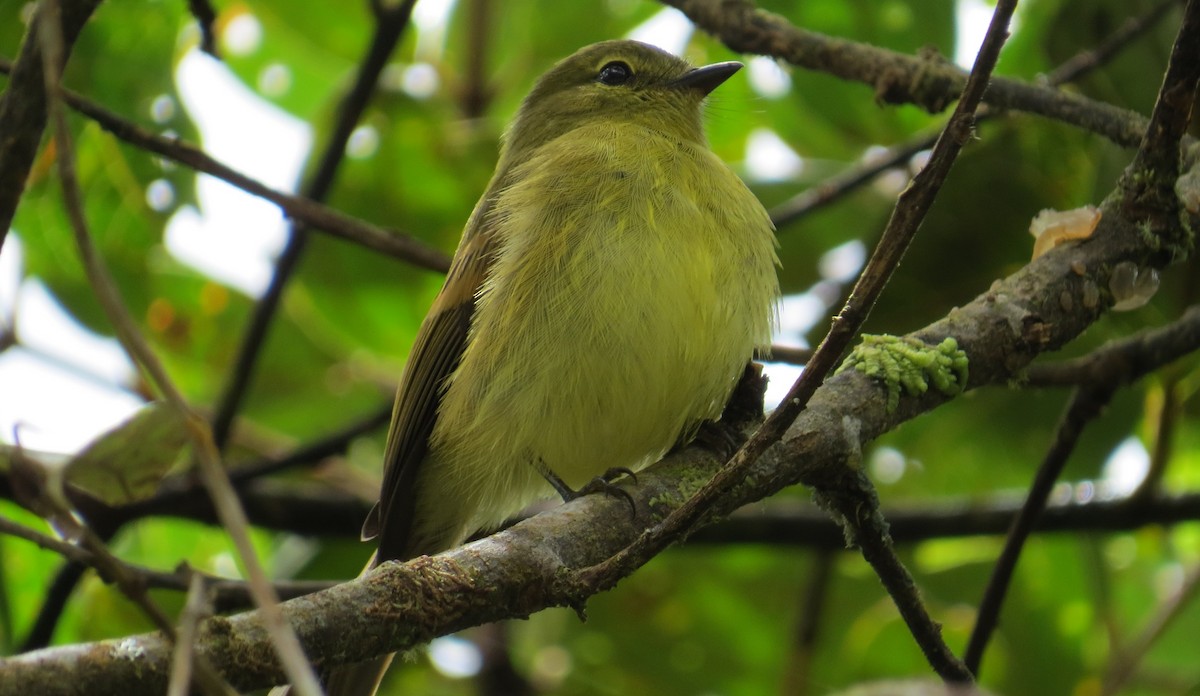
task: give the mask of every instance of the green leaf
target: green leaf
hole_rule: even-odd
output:
[[[126,505],[152,496],[165,476],[178,462],[188,442],[187,425],[178,410],[159,401],[141,409],[129,419],[97,438],[67,464],[66,481],[112,506]]]

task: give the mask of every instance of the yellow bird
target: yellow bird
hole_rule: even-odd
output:
[[[770,218],[754,195],[707,146],[701,120],[703,98],[742,66],[734,61],[697,68],[662,50],[635,41],[609,41],[586,47],[555,65],[535,84],[506,134],[494,176],[471,215],[446,280],[418,334],[399,387],[387,441],[381,498],[364,526],[364,538],[378,538],[378,550],[368,569],[388,560],[403,560],[452,548],[477,531],[493,528],[534,500],[560,492],[565,498],[613,468],[638,469],[694,435],[700,422],[718,418],[748,359],[768,345],[778,293],[776,243]],[[363,696],[375,692],[390,657],[335,669],[327,677],[329,694]]]

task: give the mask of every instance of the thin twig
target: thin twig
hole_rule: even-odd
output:
[[[40,7],[40,20],[36,25],[36,40],[40,42],[49,123],[57,149],[57,161],[68,214],[77,237],[87,237],[87,223],[82,211],[82,195],[79,189],[70,135],[57,95],[58,84],[65,61],[62,30],[57,18],[61,9],[56,0],[49,0]],[[173,626],[159,607],[149,600],[143,589],[134,587],[118,565],[111,563],[112,558],[101,540],[87,526],[74,524],[69,511],[56,511],[61,524],[76,526],[81,545],[93,554],[94,558],[105,565],[105,573],[116,582],[123,592],[133,600],[160,630],[173,637]],[[108,307],[115,301],[118,305],[120,300],[114,297],[112,286],[101,287],[106,279],[96,274],[97,259],[90,245],[90,239],[80,243],[80,252],[91,282],[102,304]],[[127,333],[130,328],[127,316],[125,322],[115,321],[118,334]],[[48,497],[46,505],[57,505],[57,501]],[[147,365],[146,369],[154,373],[155,366]]]
[[[49,646],[59,620],[66,608],[72,593],[87,570],[89,566],[69,560],[61,564],[45,592],[43,601],[31,626],[19,646],[19,652],[26,652]],[[103,535],[97,532],[101,539],[105,539]]]
[[[324,486],[285,484],[262,480],[241,490],[249,514],[255,527],[334,539],[357,539],[371,503],[352,496],[327,492]],[[844,532],[820,509],[786,503],[769,503],[750,514],[735,513],[688,536],[688,546],[754,544],[807,549],[844,549]],[[1200,493],[1158,494],[1144,500],[1107,495],[1102,490],[1087,500],[1050,504],[1038,522],[1039,533],[1128,531],[1151,525],[1169,525],[1200,520]],[[933,539],[1005,534],[1020,508],[1021,499],[999,494],[991,499],[954,498],[925,501],[919,506],[891,506],[883,511],[893,542],[898,545],[914,544]],[[209,576],[219,611],[245,603],[244,582]],[[179,570],[164,572],[130,564],[152,588],[185,590],[186,578]],[[210,507],[204,512],[196,505],[163,509],[159,514],[213,524],[218,522]],[[278,581],[273,584],[281,597],[291,598],[319,589],[324,583],[303,581],[288,582]],[[519,516],[512,523],[527,519]]]
[[[188,424],[198,450],[199,470],[224,528],[228,531],[250,582],[249,586],[288,678],[296,692],[302,696],[320,696],[322,690],[316,675],[306,657],[293,627],[286,622],[279,607],[279,599],[258,560],[248,532],[249,524],[236,492],[219,463],[220,455],[209,433],[207,424],[201,417],[193,416]]]
[[[196,20],[200,30],[201,38],[201,50],[219,60],[214,29],[216,13],[209,0],[188,0],[188,10]]]
[[[1125,211],[1132,217],[1144,219],[1150,224],[1150,232],[1156,235],[1168,235],[1179,228],[1177,217],[1179,203],[1174,188],[1180,171],[1182,142],[1187,130],[1200,76],[1200,0],[1187,0],[1183,18],[1151,116],[1134,160],[1122,181]],[[1193,244],[1190,240],[1173,240],[1161,239],[1163,244]]]
[[[180,624],[175,642],[169,683],[166,696],[188,696],[195,653],[195,641],[197,625],[202,619],[211,616],[212,610],[208,605],[203,578],[198,574],[193,576],[189,584],[187,600],[180,616]],[[230,688],[231,694],[237,694]]]
[[[1179,358],[1200,350],[1200,305],[1193,305],[1186,310],[1179,319],[1162,327],[1142,331],[1127,338],[1112,341],[1086,355],[1073,359],[1033,365],[1029,369],[1024,384],[1040,387],[1081,385],[1106,380],[1133,381]]]
[[[179,138],[162,136],[145,129],[71,90],[63,90],[63,99],[72,108],[90,119],[117,138],[137,147],[221,180],[246,192],[275,204],[286,215],[312,228],[419,267],[441,272],[448,270],[449,257],[444,253],[427,245],[408,233],[392,229],[383,229],[306,197],[289,194],[269,187],[211,157],[198,147]],[[13,63],[0,57],[0,73],[10,73]]]
[[[492,93],[487,83],[486,64],[489,37],[495,26],[489,17],[492,0],[471,0],[466,12],[467,26],[465,84],[460,96],[461,109],[464,117],[468,119],[479,118],[484,114],[492,98]]]
[[[804,366],[812,356],[813,350],[809,348],[800,348],[789,346],[785,346],[776,344],[771,346],[767,359],[768,362],[773,362]]]
[[[869,182],[882,173],[902,165],[919,153],[932,147],[940,132],[940,128],[932,132],[919,134],[835,175],[775,206],[769,213],[777,229],[791,224],[832,203]],[[1148,30],[1174,6],[1179,4],[1180,0],[1164,0],[1141,16],[1130,18],[1097,46],[1078,53],[1045,75],[1042,81],[1048,87],[1057,87],[1076,80],[1104,64]],[[984,104],[978,111],[976,117],[977,125],[1007,112]]]
[[[284,622],[275,596],[257,559],[250,541],[244,513],[224,472],[204,421],[193,413],[130,317],[106,267],[93,245],[82,205],[82,196],[75,170],[73,146],[59,95],[61,62],[61,32],[56,22],[42,22],[40,31],[44,57],[44,68],[50,120],[53,125],[59,171],[68,215],[89,282],[124,349],[138,366],[148,374],[152,383],[184,420],[197,451],[199,468],[227,531],[233,540],[251,582],[252,589],[285,670],[303,696],[317,696],[321,690],[293,630]],[[197,662],[201,686],[210,681],[208,668],[204,662]],[[104,544],[98,543],[88,550],[101,554]],[[168,621],[163,632],[173,636],[173,627]]]
[[[1102,491],[1084,503],[1074,499],[1049,503],[1037,521],[1036,532],[1044,534],[1128,531],[1155,525],[1168,526],[1200,519],[1200,493],[1193,492],[1177,495],[1158,495],[1143,501],[1122,497],[1106,497]],[[768,505],[749,514],[735,513],[728,518],[689,535],[685,549],[714,544],[725,545],[750,544],[799,549],[838,550],[846,547],[843,531],[823,512],[807,506],[796,510],[794,505]],[[1005,495],[988,501],[969,498],[921,502],[919,506],[891,507],[883,511],[893,542],[897,545],[916,545],[930,540],[1002,535],[1008,532],[1024,501]],[[1087,481],[1086,485],[1095,493],[1095,485]]]
[[[43,3],[37,6],[14,65],[8,86],[0,95],[0,212],[0,248],[2,248],[27,181],[47,124],[47,107],[42,50],[38,26],[50,15],[48,5]],[[56,5],[60,12],[56,19],[61,28],[61,54],[56,64],[61,68],[84,24],[99,5],[101,0],[67,0]],[[10,10],[6,10],[10,22],[15,20]]]
[[[1013,523],[984,593],[964,657],[964,663],[978,679],[983,653],[997,624],[999,614],[1018,560],[1025,543],[1045,508],[1054,485],[1075,447],[1084,428],[1097,417],[1110,400],[1116,389],[1117,384],[1101,383],[1093,387],[1081,387],[1075,391],[1056,432],[1054,441],[1038,470],[1023,507]]]
[[[665,4],[679,9],[701,28],[711,33],[735,52],[772,56],[803,68],[824,72],[842,79],[866,84],[874,88],[878,99],[887,103],[913,103],[931,112],[941,112],[958,93],[967,78],[960,68],[937,56],[913,56],[839,38],[832,38],[792,25],[780,16],[760,11],[751,0],[660,0]],[[1147,120],[1139,114],[1077,95],[1002,77],[994,77],[990,82],[985,97],[986,103],[998,108],[1038,114],[1101,135],[1124,147],[1136,147],[1145,131]]]
[[[137,577],[139,583],[149,589],[163,589],[179,591],[187,591],[193,578],[202,579],[216,609],[222,611],[232,608],[239,608],[251,603],[250,593],[246,581],[210,575],[183,565],[172,571],[162,571],[123,561],[114,557],[107,563],[120,565],[123,574]],[[0,516],[0,533],[27,541],[47,550],[58,554],[71,561],[96,570],[101,570],[93,552],[78,545],[65,542]],[[324,589],[332,585],[333,581],[301,581],[287,582],[281,581],[273,584],[281,597],[290,599]]]
[[[105,542],[85,523],[78,520],[67,506],[61,490],[62,483],[47,476],[33,463],[18,456],[13,463],[15,471],[23,471],[30,481],[26,491],[28,497],[24,502],[33,511],[45,517],[66,537],[75,539],[77,546],[50,539],[37,532],[0,518],[0,528],[75,558],[79,552],[83,552],[102,579],[112,584],[140,610],[170,641],[177,642],[173,624],[166,614],[150,597],[142,577],[109,551]],[[233,693],[207,661],[197,661],[196,683],[201,692],[214,696],[229,696]],[[43,28],[49,39],[45,44],[52,45],[53,29]],[[57,112],[51,112],[51,122],[57,128]],[[53,57],[54,50],[47,47],[45,55]]]
[[[229,472],[230,479],[238,486],[241,502],[253,525],[305,534],[339,535],[337,529],[353,530],[341,535],[356,538],[368,508],[363,502],[344,494],[302,495],[293,488],[281,496],[276,485],[255,486],[254,481],[297,466],[314,464],[328,457],[343,453],[352,440],[387,423],[391,404],[384,404],[374,412],[281,458],[261,460],[235,468]],[[210,499],[202,493],[204,483],[189,473],[176,478],[164,480],[153,496],[119,508],[113,508],[77,489],[68,489],[67,494],[72,504],[82,512],[97,535],[106,542],[128,523],[148,517],[166,515],[219,524]],[[62,565],[47,588],[45,598],[30,629],[20,645],[22,652],[48,646],[57,622],[87,566],[71,561]],[[246,605],[250,596],[244,583],[211,577],[217,610],[240,608]],[[139,568],[150,588],[186,590],[179,575]],[[321,589],[324,583],[277,582],[273,585],[281,598],[287,599]],[[0,474],[0,495],[10,496],[7,476]]]
[[[1162,0],[1140,16],[1129,17],[1120,27],[1094,47],[1076,54],[1045,75],[1045,83],[1054,86],[1071,82],[1105,64],[1134,40],[1149,30],[1173,8],[1181,4],[1181,0]]]
[[[819,631],[820,619],[828,602],[829,581],[836,565],[837,555],[830,550],[825,550],[815,554],[802,601],[800,616],[797,621],[794,643],[788,660],[781,692],[785,696],[805,696],[811,692],[812,666]]]
[[[247,465],[237,467],[230,474],[231,481],[238,484],[260,478],[306,464],[313,464],[336,455],[344,454],[352,441],[387,424],[390,418],[392,407],[389,403],[380,406],[374,411],[325,436],[296,449],[287,455],[273,459],[266,459]]]
[[[443,272],[449,268],[449,258],[445,253],[422,242],[409,233],[393,229],[383,229],[306,197],[293,195],[273,189],[210,157],[199,148],[176,138],[169,138],[152,133],[77,95],[69,94],[68,103],[120,139],[176,162],[213,176],[273,203],[294,220],[313,228],[422,268]]]
[[[1195,565],[1187,573],[1179,589],[1165,600],[1143,630],[1128,648],[1119,652],[1111,661],[1109,669],[1104,680],[1101,696],[1112,696],[1119,693],[1135,672],[1138,665],[1146,655],[1154,644],[1180,614],[1200,593],[1200,565]]]
[[[1160,489],[1174,450],[1174,435],[1181,416],[1181,406],[1179,392],[1179,380],[1172,376],[1165,376],[1161,389],[1162,395],[1157,414],[1149,463],[1145,476],[1131,495],[1134,500],[1147,500],[1153,498]]]
[[[844,170],[805,190],[771,209],[770,216],[777,229],[796,222],[836,201],[874,179],[879,175],[906,162],[919,153],[932,147],[943,130],[939,128],[933,132],[919,135],[905,142],[892,146],[877,156],[871,156],[868,160]]]
[[[339,106],[333,132],[324,148],[315,172],[305,188],[305,197],[319,202],[327,196],[346,152],[346,144],[374,92],[379,77],[408,23],[415,0],[405,0],[395,7],[378,6],[375,32],[366,55],[359,65],[355,83]],[[218,450],[224,449],[230,435],[233,422],[249,387],[270,324],[273,319],[285,288],[297,266],[307,244],[308,232],[305,226],[294,222],[286,245],[278,259],[268,288],[256,304],[249,323],[241,339],[231,373],[216,407],[212,423],[213,438]]]

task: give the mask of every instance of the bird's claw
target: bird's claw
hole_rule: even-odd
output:
[[[594,478],[578,490],[572,489],[555,474],[549,471],[544,472],[544,476],[560,496],[565,503],[586,495],[597,493],[601,493],[614,497],[623,498],[629,505],[631,509],[631,515],[636,515],[637,509],[635,500],[630,493],[612,482],[623,476],[628,476],[636,486],[637,480],[636,475],[631,469],[624,467],[614,467],[607,470],[600,476]]]

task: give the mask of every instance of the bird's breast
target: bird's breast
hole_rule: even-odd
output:
[[[662,137],[618,138],[602,132],[542,149],[498,196],[492,213],[501,245],[479,296],[467,350],[444,395],[435,436],[473,442],[462,457],[491,457],[504,466],[527,466],[533,460],[550,468],[575,487],[613,466],[635,467],[661,455],[695,421],[717,416],[743,364],[768,336],[774,289],[774,253],[770,225],[756,200],[724,165],[702,147],[681,145]]]

